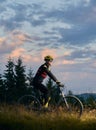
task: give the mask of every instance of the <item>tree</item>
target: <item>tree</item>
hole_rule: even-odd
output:
[[[24,95],[26,93],[27,87],[26,80],[25,67],[23,64],[22,59],[19,57],[17,61],[17,64],[15,66],[15,76],[16,84],[16,88],[17,98],[20,96]]]
[[[0,102],[3,102],[5,98],[4,94],[5,96],[5,90],[3,82],[2,75],[0,73]]]
[[[54,85],[52,80],[50,79],[52,78],[49,78],[46,84],[46,85],[48,88],[51,98],[51,102],[49,103],[54,104],[56,104],[58,101],[60,97],[60,90],[57,85]]]
[[[28,72],[27,79],[29,84],[28,85],[28,86],[32,86],[32,84],[34,76],[33,70],[30,68]]]
[[[14,71],[14,63],[12,59],[10,58],[9,57],[8,62],[6,66],[7,69],[5,70],[4,77],[4,81],[5,93],[6,101],[11,102],[13,100],[14,90],[15,84]]]
[[[51,78],[49,78],[46,84],[46,85],[48,88],[50,92],[53,86],[53,80],[52,82]]]
[[[0,89],[3,85],[3,81],[1,73],[0,76]]]
[[[27,79],[28,83],[27,84],[28,88],[26,89],[28,89],[28,93],[31,94],[33,90],[34,93],[33,85],[32,85],[34,74],[32,69],[30,68],[27,75]]]
[[[67,95],[73,95],[73,92],[70,90],[69,90]]]
[[[87,107],[89,107],[91,109],[96,109],[96,97],[95,99],[94,95],[90,95],[86,100],[85,105],[86,103]]]

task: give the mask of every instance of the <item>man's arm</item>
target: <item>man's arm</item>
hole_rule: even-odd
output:
[[[58,82],[57,78],[56,78],[50,70],[47,69],[49,68],[44,67],[45,72],[46,72],[51,79],[56,82]]]

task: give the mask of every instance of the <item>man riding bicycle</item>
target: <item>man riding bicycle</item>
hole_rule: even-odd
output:
[[[47,87],[46,89],[46,86],[42,84],[43,80],[47,77],[47,75],[55,82],[59,85],[60,85],[60,83],[57,79],[52,73],[50,70],[51,62],[52,64],[53,58],[49,55],[47,56],[45,56],[44,59],[45,63],[40,66],[36,73],[35,77],[33,79],[33,84],[35,88],[40,90],[44,95],[45,100],[44,107],[48,107],[48,102],[49,92]]]

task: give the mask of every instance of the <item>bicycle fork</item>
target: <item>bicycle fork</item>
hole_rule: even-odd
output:
[[[65,93],[62,94],[63,100],[64,101],[66,106],[68,110],[69,111],[70,111],[70,107],[64,94]]]

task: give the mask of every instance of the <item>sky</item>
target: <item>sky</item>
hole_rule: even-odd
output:
[[[25,65],[27,66],[27,69],[31,67],[35,73],[39,66],[44,63],[43,58],[47,55],[53,56],[54,60],[50,69],[60,82],[64,83],[67,88],[73,91],[73,93],[96,92],[96,34],[96,0],[47,0],[49,1],[43,0],[0,0],[0,73],[2,73],[4,69],[9,57],[15,60],[21,56]]]

